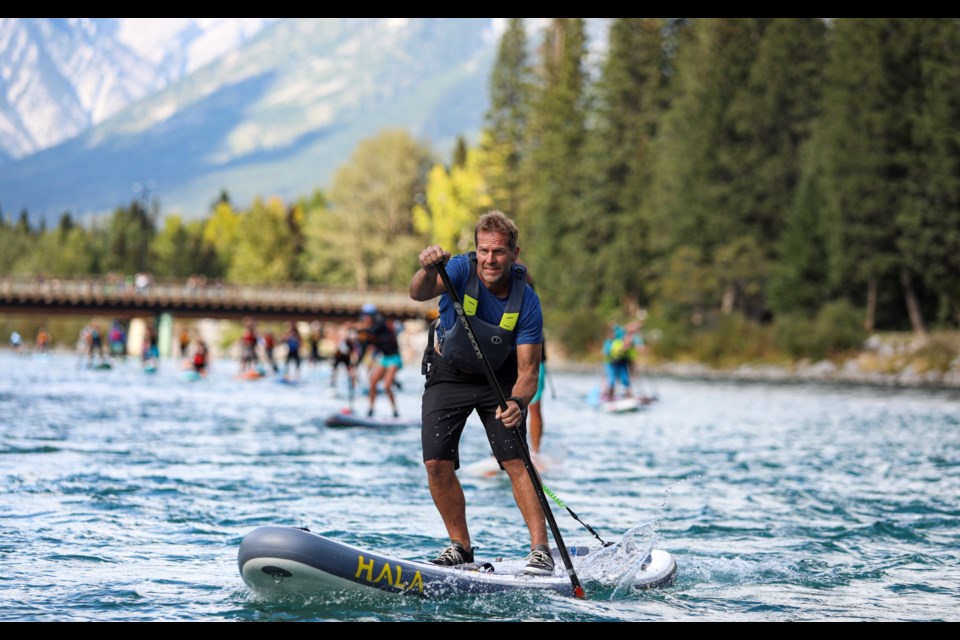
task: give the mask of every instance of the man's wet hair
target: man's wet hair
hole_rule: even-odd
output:
[[[480,232],[493,233],[503,233],[507,235],[508,239],[508,244],[511,250],[516,249],[518,240],[519,231],[515,223],[501,211],[497,210],[493,210],[486,213],[481,216],[475,226],[475,245]]]

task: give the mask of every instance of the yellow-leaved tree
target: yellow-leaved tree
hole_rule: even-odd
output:
[[[431,169],[427,181],[425,202],[417,204],[412,211],[416,231],[429,236],[431,243],[436,244],[453,253],[461,253],[474,247],[473,228],[478,215],[494,205],[488,191],[487,186],[479,167],[481,163],[481,152],[476,149],[468,149],[464,163],[447,169],[438,163]]]

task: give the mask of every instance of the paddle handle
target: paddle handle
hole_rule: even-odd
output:
[[[567,549],[563,542],[559,529],[554,518],[537,472],[525,443],[518,430],[511,428],[516,445],[536,491],[543,512],[556,542],[567,573],[572,583],[574,596],[581,599],[585,597],[583,588],[577,576]],[[452,302],[458,319],[468,336],[478,358],[481,362],[486,377],[497,397],[498,403],[502,410],[507,410],[507,400],[492,368],[465,312],[461,300],[446,271],[444,262],[440,262],[436,266],[447,293]]]

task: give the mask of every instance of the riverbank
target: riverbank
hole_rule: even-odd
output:
[[[960,336],[940,337],[936,340],[920,339],[904,334],[873,335],[865,343],[861,351],[818,361],[801,361],[790,363],[742,363],[732,367],[719,368],[695,361],[659,361],[649,354],[640,362],[638,370],[642,375],[692,379],[703,379],[748,382],[806,383],[813,382],[892,387],[897,388],[960,389],[960,358],[955,345]],[[550,366],[556,370],[565,370],[604,375],[601,362],[574,362],[551,355]]]

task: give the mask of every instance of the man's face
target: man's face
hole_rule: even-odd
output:
[[[509,284],[510,270],[519,255],[519,247],[515,249],[510,249],[507,234],[496,232],[480,232],[477,236],[477,267],[478,275],[486,287],[495,293],[502,293],[504,288]]]

